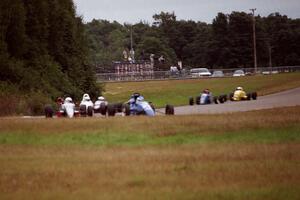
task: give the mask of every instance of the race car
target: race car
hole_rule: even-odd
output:
[[[215,104],[222,103],[226,102],[227,100],[227,95],[213,96],[211,92],[207,89],[205,89],[200,95],[195,97],[195,101],[193,97],[189,97],[189,105],[194,105],[195,102],[198,105],[203,105],[215,103]]]
[[[71,97],[68,97],[64,99],[60,97],[56,100],[58,106],[58,110],[56,113],[56,117],[66,117],[70,118],[77,117],[80,115],[79,111],[75,109],[75,105]],[[46,105],[44,110],[45,112],[45,117],[48,118],[52,118],[54,114],[54,110],[52,106],[53,105]]]
[[[237,87],[235,91],[234,92],[229,94],[229,99],[232,101],[236,101],[251,100],[251,99],[256,100],[257,98],[257,92],[254,92],[246,93],[242,87]]]
[[[134,93],[127,102],[123,103],[112,103],[107,105],[107,112],[108,116],[115,116],[116,113],[121,113],[126,116],[135,115],[139,115],[154,116],[155,114],[155,109],[154,105],[150,102],[145,101],[143,96],[138,93]],[[171,105],[166,105],[166,109],[165,114],[168,115],[174,115],[174,107]]]
[[[127,102],[123,103],[116,103],[108,104],[107,106],[107,110],[108,116],[115,116],[116,113],[121,113],[126,116],[133,115],[141,115],[154,116],[155,114],[155,109],[152,103],[146,102],[142,96],[138,93],[134,93]]]
[[[93,116],[94,109],[94,105],[92,101],[91,100],[90,96],[88,94],[84,94],[81,102],[79,106],[80,114],[82,116]]]
[[[144,97],[140,95],[136,97],[135,95],[133,96],[132,96],[128,102],[129,106],[129,109],[130,115],[141,115],[154,116],[155,114],[155,109],[153,105],[151,107],[151,104],[144,100]]]
[[[100,96],[94,104],[94,113],[99,113],[103,115],[106,115],[107,111],[107,107],[108,103],[103,96]]]

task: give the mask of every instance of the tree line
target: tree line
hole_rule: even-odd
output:
[[[245,12],[233,12],[230,14],[218,13],[211,24],[189,20],[177,20],[175,13],[162,12],[153,16],[154,22],[153,24],[142,22],[134,24],[121,24],[115,21],[111,22],[104,20],[93,20],[85,25],[86,34],[90,53],[89,61],[101,72],[106,72],[113,71],[111,63],[122,59],[122,50],[131,48],[131,33],[133,40],[133,46],[135,53],[137,59],[149,59],[150,54],[155,54],[156,58],[162,55],[165,57],[166,61],[165,65],[160,65],[160,70],[166,70],[172,65],[176,65],[179,60],[183,61],[184,66],[193,67],[222,68],[249,68],[254,66],[253,55],[253,15]],[[291,19],[284,15],[277,13],[273,13],[266,17],[255,16],[256,37],[257,49],[257,62],[259,67],[266,67],[271,64],[274,66],[300,65],[300,19]]]
[[[89,63],[88,56],[88,48],[84,30],[85,28],[81,18],[76,15],[76,10],[72,0],[0,0],[0,63],[1,69],[0,71],[1,83],[13,86],[24,93],[32,92],[37,93],[39,92],[53,98],[66,94],[76,97],[84,92],[93,93],[97,93],[98,89],[96,84],[93,66]]]

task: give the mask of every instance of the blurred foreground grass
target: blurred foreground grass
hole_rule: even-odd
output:
[[[210,200],[221,199],[252,199],[256,200],[275,199],[300,199],[300,141],[300,107],[295,107],[216,115],[178,116],[164,116],[151,118],[141,117],[91,118],[67,119],[34,119],[0,118],[0,199],[119,199],[131,200],[142,199],[206,199]]]

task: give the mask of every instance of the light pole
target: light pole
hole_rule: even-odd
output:
[[[254,51],[253,49],[254,53],[254,65],[255,75],[257,72],[257,62],[256,47],[256,34],[255,19],[255,12],[256,8],[252,8],[254,9],[249,9],[251,10],[253,15],[252,14],[253,28],[253,45]]]

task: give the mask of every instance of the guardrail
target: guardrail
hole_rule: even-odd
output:
[[[139,81],[156,80],[179,79],[184,79],[207,78],[214,78],[214,76],[204,77],[196,77],[190,74],[189,70],[182,69],[184,70],[174,72],[168,71],[141,72],[129,72],[121,74],[113,73],[97,73],[96,76],[98,82],[111,82],[132,81]],[[300,71],[300,66],[283,66],[279,67],[271,67],[273,68],[267,67],[257,68],[257,74],[262,74],[264,75],[282,73],[295,72]],[[239,70],[243,70],[246,75],[254,75],[255,69],[253,68],[242,68],[238,69],[234,68],[232,69],[208,69],[212,73],[215,71],[221,71],[224,73],[224,77],[232,77],[234,71]]]

